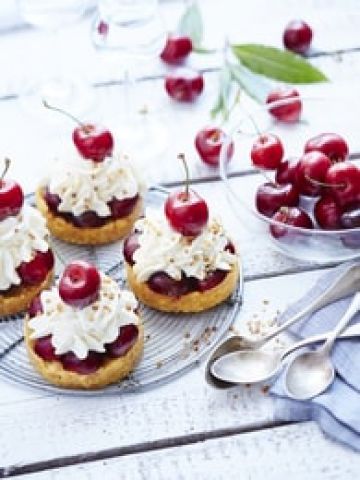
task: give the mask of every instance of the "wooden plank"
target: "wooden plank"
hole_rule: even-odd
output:
[[[0,467],[5,468],[52,460],[56,458],[93,453],[115,448],[136,446],[145,442],[151,447],[151,441],[171,442],[171,438],[195,434],[207,435],[216,430],[257,428],[274,423],[272,399],[259,388],[237,388],[225,391],[215,390],[206,384],[204,378],[204,364],[171,383],[143,393],[114,397],[104,397],[100,393],[88,398],[81,398],[70,396],[41,396],[41,392],[26,390],[1,383],[0,394]],[[322,272],[318,271],[251,282],[247,284],[243,308],[235,325],[236,330],[247,333],[250,322],[259,317],[266,323],[272,323],[278,310],[282,310],[286,304],[293,301],[301,295]]]
[[[354,452],[326,439],[313,422],[307,422],[302,424],[286,426],[210,440],[189,445],[151,452],[125,456],[60,468],[22,476],[23,480],[73,480],[91,480],[103,477],[109,480],[131,479],[136,480],[145,478],[149,480],[194,478],[208,480],[233,480],[244,479],[259,480],[265,477],[269,480],[288,478],[295,480],[342,479],[352,479],[357,477],[360,466],[360,457]]]

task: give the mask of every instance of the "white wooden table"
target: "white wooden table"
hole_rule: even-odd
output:
[[[46,394],[0,381],[0,477],[16,475],[28,479],[161,479],[266,479],[354,479],[358,477],[360,456],[325,437],[314,422],[292,423],[278,422],[275,417],[273,399],[259,388],[238,388],[216,392],[205,383],[203,364],[174,381],[147,392],[116,397],[79,398]],[[182,175],[174,159],[179,150],[189,153],[193,175],[199,180],[197,188],[221,214],[240,242],[246,281],[244,305],[234,327],[241,330],[255,314],[269,317],[303,294],[329,264],[319,265],[298,262],[266,248],[260,238],[254,239],[247,229],[239,227],[232,211],[228,208],[221,183],[206,180],[213,174],[199,163],[193,148],[193,138],[198,128],[209,121],[208,114],[216,89],[216,73],[220,58],[194,55],[190,62],[206,72],[206,92],[196,105],[188,107],[173,105],[165,95],[162,86],[163,64],[154,64],[136,88],[149,105],[153,103],[172,129],[169,149],[154,165],[151,180],[171,184],[179,182]],[[201,4],[206,28],[205,43],[220,45],[226,32],[233,40],[280,45],[282,28],[290,18],[305,18],[314,27],[316,54],[312,60],[333,80],[331,85],[311,88],[354,92],[354,99],[359,95],[360,65],[360,8],[357,0],[286,0],[239,2],[235,0],[202,0]],[[17,97],[25,79],[41,72],[33,60],[45,54],[40,33],[29,29],[19,30],[0,35],[0,62],[3,66],[0,81],[0,153],[14,159],[12,174],[31,192],[49,163],[69,137],[71,126],[65,121],[42,123],[21,111]],[[115,128],[122,97],[122,88],[105,64],[92,50],[88,40],[89,19],[67,31],[64,46],[67,50],[68,67],[83,74],[92,83],[96,100],[91,111],[91,117]],[[183,7],[182,1],[162,3],[162,11],[170,29],[174,25]],[[252,176],[247,175],[250,164],[239,166],[239,187],[245,190]],[[360,152],[359,131],[349,131],[351,150]],[[30,47],[34,57],[23,54]],[[76,49],[70,47],[76,39]]]

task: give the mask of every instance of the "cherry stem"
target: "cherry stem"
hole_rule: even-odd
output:
[[[43,102],[44,107],[50,110],[52,110],[60,113],[66,116],[71,119],[80,126],[83,127],[84,127],[84,123],[82,122],[77,118],[68,112],[58,107],[53,106],[49,104],[46,100],[43,99],[42,104]]]
[[[304,177],[305,175],[306,180],[307,180],[311,183],[317,186],[329,188],[344,188],[346,187],[346,183],[338,184],[330,184],[316,180],[312,178],[305,174]]]
[[[185,179],[185,192],[187,199],[189,196],[189,189],[190,175],[189,170],[185,156],[183,153],[179,153],[181,154],[178,154],[178,159],[182,161],[185,171],[186,178]]]
[[[5,165],[3,171],[0,177],[0,182],[2,182],[10,166],[11,162],[12,161],[8,158],[6,158],[4,159]]]

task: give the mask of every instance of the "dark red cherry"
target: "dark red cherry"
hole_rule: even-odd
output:
[[[297,206],[299,202],[299,194],[295,186],[291,184],[279,185],[268,181],[267,183],[260,185],[257,190],[255,198],[256,206],[257,210],[265,216],[270,217],[282,206]]]
[[[49,271],[53,268],[54,264],[54,257],[52,252],[50,249],[45,252],[37,251],[33,259],[28,262],[22,262],[17,269],[17,271],[23,283],[30,285],[34,285],[40,283],[44,281]]]
[[[344,228],[349,229],[360,228],[360,204],[358,204],[350,207],[345,210],[342,214],[340,220],[341,227]]]
[[[290,183],[295,184],[296,180],[296,172],[299,160],[298,158],[291,158],[281,162],[277,169],[276,173],[275,178],[276,183],[281,184],[286,184]]]
[[[154,292],[168,296],[178,298],[188,293],[191,291],[190,286],[185,277],[180,280],[176,280],[174,279],[164,272],[156,272],[150,277],[148,281],[148,285]]]
[[[51,361],[58,360],[59,357],[56,355],[54,346],[52,344],[51,340],[52,336],[48,334],[48,336],[36,339],[34,345],[34,350],[36,354],[44,360],[47,361]]]
[[[348,161],[341,162],[333,164],[328,170],[325,177],[324,182],[328,186],[327,190],[329,194],[333,196],[340,207],[346,207],[360,202],[360,168]]]
[[[303,210],[297,207],[281,207],[272,217],[272,219],[283,224],[291,226],[299,227],[307,229],[313,229],[313,223],[309,215]],[[284,236],[288,233],[288,229],[279,225],[272,224],[270,227],[270,232],[274,238],[279,238]]]
[[[280,140],[276,135],[270,134],[262,134],[257,138],[252,147],[251,152],[251,157],[253,165],[261,169],[273,170],[277,168],[280,164],[282,160],[284,153],[283,145]]]
[[[69,305],[78,308],[83,308],[94,302],[98,297],[101,280],[99,273],[96,267],[85,261],[78,260],[72,262],[66,266],[59,283],[59,294],[63,301]]]
[[[73,352],[69,352],[61,356],[60,358],[62,365],[65,370],[76,372],[78,374],[87,375],[96,372],[100,368],[103,363],[104,359],[104,354],[92,351],[90,351],[85,359],[82,360],[77,357]]]
[[[227,274],[227,272],[222,270],[216,270],[208,274],[206,278],[202,280],[198,280],[198,289],[201,293],[202,292],[209,290],[215,287],[223,281]]]
[[[279,121],[286,123],[294,123],[298,121],[300,117],[302,109],[302,104],[299,93],[296,89],[285,87],[280,87],[271,91],[267,96],[266,103],[270,105],[272,103],[276,102],[281,101],[280,105],[269,108],[269,113]]]
[[[112,218],[117,219],[127,216],[132,212],[139,197],[138,195],[130,198],[126,198],[121,200],[115,198],[110,201],[108,205],[111,211]]]
[[[165,88],[170,97],[180,102],[193,102],[202,93],[204,85],[204,80],[202,74],[194,70],[187,68],[179,68],[167,75],[165,79]]]
[[[87,211],[77,216],[73,215],[71,217],[71,221],[76,227],[83,228],[94,228],[99,227],[104,225],[106,221],[106,217],[101,217],[94,211]]]
[[[119,335],[116,340],[111,343],[106,345],[106,350],[110,357],[117,358],[125,355],[131,349],[138,339],[139,331],[137,326],[133,324],[129,324],[121,327],[120,330]]]
[[[0,222],[10,216],[15,216],[19,213],[21,209],[23,204],[24,198],[23,192],[19,184],[12,180],[4,178],[8,170],[11,163],[9,159],[5,159],[5,166],[3,171],[0,177]]]
[[[305,153],[312,151],[319,151],[323,153],[327,156],[334,162],[342,161],[346,159],[348,155],[349,151],[347,143],[344,138],[339,135],[335,133],[322,133],[308,140],[305,145],[304,150]]]
[[[221,149],[224,142],[228,140],[228,135],[224,131],[219,128],[215,127],[205,127],[196,134],[195,141],[195,146],[197,150],[199,155],[203,162],[211,166],[219,166],[219,158]],[[234,151],[234,144],[232,140],[227,149],[226,158],[228,161],[232,158]]]
[[[30,304],[28,308],[28,313],[30,318],[32,318],[42,313],[43,313],[43,308],[40,296],[39,294],[38,296],[34,297]]]
[[[185,60],[187,56],[191,53],[192,49],[192,42],[189,36],[178,34],[170,34],[167,39],[166,44],[160,56],[163,61],[169,64],[177,64]]]
[[[285,48],[299,54],[303,54],[306,53],[310,46],[312,39],[313,34],[311,29],[309,25],[305,22],[301,20],[294,20],[289,22],[285,29],[283,36],[283,41]]]
[[[320,195],[323,189],[323,185],[327,172],[332,164],[330,158],[321,152],[313,151],[304,154],[300,159],[296,171],[296,185],[300,193],[307,196],[316,196]]]
[[[134,265],[133,256],[135,252],[139,247],[139,234],[135,232],[134,232],[124,240],[123,252],[125,260],[129,265]]]
[[[329,196],[322,196],[316,203],[314,207],[314,215],[317,222],[321,228],[328,230],[334,230],[342,228],[341,223],[342,213],[341,209],[336,202],[333,197]]]

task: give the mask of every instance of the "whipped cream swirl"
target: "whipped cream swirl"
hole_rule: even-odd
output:
[[[77,156],[66,162],[56,161],[53,171],[43,182],[43,186],[48,188],[50,192],[59,196],[61,200],[58,210],[78,216],[87,211],[95,211],[99,217],[106,217],[111,215],[111,211],[107,203],[114,198],[121,200],[135,197],[141,189],[141,183],[132,165],[124,156],[117,155],[105,158],[103,162],[94,162]]]
[[[105,345],[112,342],[118,337],[120,326],[139,323],[139,319],[135,311],[138,304],[133,294],[128,291],[122,291],[114,280],[101,273],[101,286],[98,300],[83,309],[76,309],[64,303],[60,297],[56,285],[53,289],[41,292],[41,300],[43,308],[43,313],[29,320],[29,326],[33,331],[30,338],[35,339],[51,335],[56,354],[60,355],[71,351],[80,359],[85,359],[90,350],[97,352],[105,352]]]
[[[216,218],[210,218],[207,225],[199,236],[193,237],[185,237],[172,229],[162,212],[147,211],[146,216],[136,222],[135,227],[139,232],[139,247],[133,255],[134,264],[133,270],[139,282],[146,282],[154,272],[163,271],[176,280],[181,280],[182,272],[189,277],[195,277],[200,280],[205,279],[208,273],[218,269],[228,272],[237,261],[237,256],[224,248],[230,241],[222,226]]]
[[[35,251],[45,252],[49,249],[48,240],[49,233],[46,227],[46,221],[38,211],[32,207],[25,204],[17,216],[8,217],[0,222],[0,291],[6,290],[13,285],[20,285],[21,279],[16,270],[22,262],[29,262],[34,256]]]

